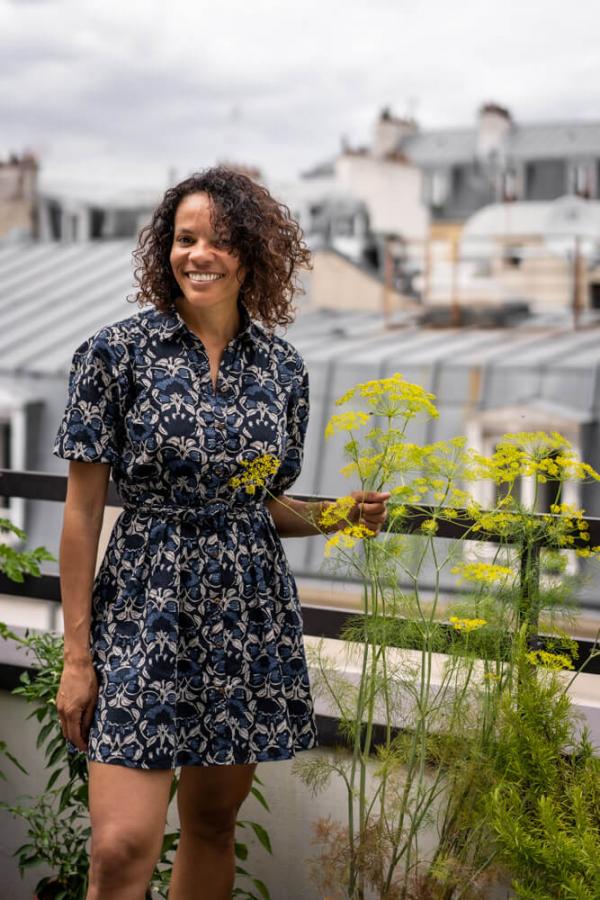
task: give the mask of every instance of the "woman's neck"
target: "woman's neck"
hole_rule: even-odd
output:
[[[238,306],[223,308],[222,306],[199,309],[194,307],[180,297],[175,305],[181,317],[190,330],[200,337],[205,345],[224,347],[238,334],[241,326],[241,320]]]

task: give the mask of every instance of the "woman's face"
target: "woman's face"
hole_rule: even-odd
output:
[[[170,257],[171,268],[185,301],[195,308],[207,308],[222,305],[235,309],[240,288],[246,272],[241,266],[238,258],[221,244],[211,222],[212,201],[207,193],[194,193],[184,197],[177,208],[174,223],[174,234]]]

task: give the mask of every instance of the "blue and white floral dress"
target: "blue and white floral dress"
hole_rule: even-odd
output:
[[[231,478],[244,472],[241,463],[269,453],[282,461],[278,472],[267,480],[268,489],[277,496],[290,488],[300,472],[309,409],[307,373],[302,358],[288,342],[263,330],[241,307],[241,331],[225,348],[214,391],[204,345],[188,328],[176,310],[165,315],[153,308],[100,330],[76,350],[70,374],[68,402],[53,451],[65,459],[109,463],[124,504],[93,587],[91,649],[99,681],[99,696],[89,739],[89,759],[138,768],[173,768],[185,765],[236,764],[285,759],[317,743],[297,588],[261,487],[254,494],[228,485]]]

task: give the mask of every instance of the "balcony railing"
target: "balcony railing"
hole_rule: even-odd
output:
[[[0,470],[0,498],[21,498],[26,500],[64,502],[66,494],[67,476],[25,471]],[[339,639],[344,625],[348,619],[358,613],[340,609],[303,605],[304,633],[309,636]],[[61,603],[59,575],[45,574],[38,578],[26,577],[24,583],[15,583],[0,573],[0,593],[11,596]],[[436,538],[463,539],[480,542],[499,543],[506,539],[494,533],[468,533],[474,521],[461,516],[459,520],[439,520]],[[586,673],[600,675],[600,657],[592,652],[598,648],[591,640],[575,638],[578,648],[578,663],[585,667]],[[431,511],[421,505],[418,510],[411,510],[412,514],[394,523],[394,531],[410,534],[418,532],[421,524],[431,516]],[[20,673],[27,666],[0,661],[0,689],[9,690],[17,685]],[[323,716],[318,716],[319,734],[322,746],[334,742],[337,736],[336,721]],[[575,542],[573,549],[600,545],[600,518],[586,518],[590,538],[589,542]],[[535,610],[524,607],[522,612],[533,626],[531,640],[536,649],[543,649],[545,645],[544,633],[536,634]],[[119,507],[121,502],[114,484],[110,481],[106,505]],[[321,495],[289,494],[293,498],[303,500],[331,500],[335,498]],[[450,625],[439,622],[440,633],[450,640],[452,629]],[[543,546],[542,542],[529,549],[529,553],[538,554]],[[532,563],[523,556],[521,563],[524,578],[525,567]],[[411,649],[419,649],[416,643]],[[524,603],[528,602],[525,594]]]

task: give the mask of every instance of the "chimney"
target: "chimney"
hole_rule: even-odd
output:
[[[384,158],[398,152],[402,149],[402,143],[409,137],[417,133],[418,129],[416,121],[412,118],[394,117],[387,106],[382,111],[376,123],[372,154],[378,158]]]
[[[482,104],[479,110],[478,117],[477,147],[476,151],[479,158],[483,160],[488,160],[492,157],[500,158],[504,156],[506,141],[513,123],[509,110],[493,102]]]

